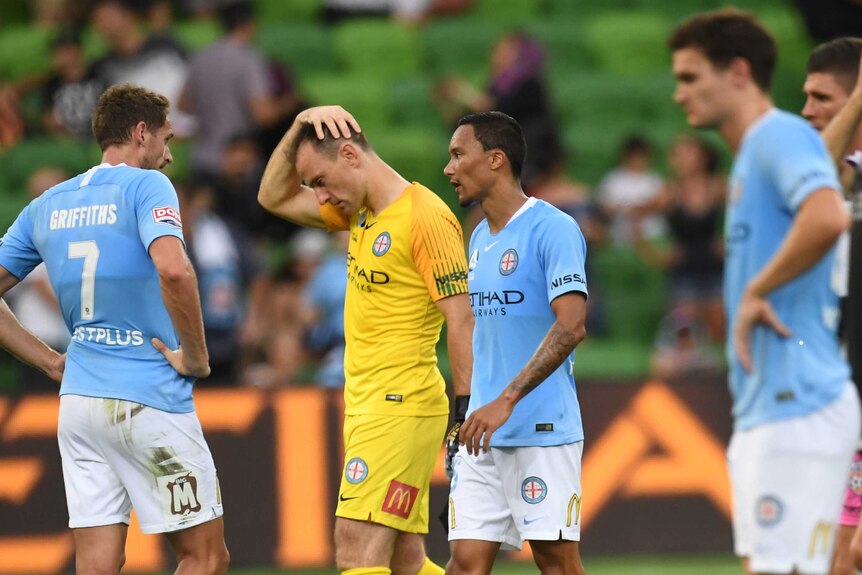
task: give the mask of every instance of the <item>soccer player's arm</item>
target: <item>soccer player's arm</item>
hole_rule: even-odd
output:
[[[303,123],[312,123],[316,127],[319,137],[323,138],[323,130],[329,129],[334,135],[340,130],[349,137],[350,131],[345,122],[350,122],[358,133],[359,127],[348,113],[336,105],[305,110],[298,115],[270,157],[261,180],[258,196],[260,206],[279,217],[307,227],[327,228],[331,231],[349,229],[349,218],[332,205],[319,203],[312,189],[302,185],[295,163],[295,158],[291,158],[296,137]]]
[[[749,345],[751,330],[755,324],[764,323],[783,336],[788,337],[792,334],[777,316],[766,298],[768,294],[809,270],[827,254],[842,233],[849,227],[850,219],[831,160],[818,142],[814,130],[784,130],[780,140],[761,138],[757,159],[779,190],[788,210],[794,212],[793,223],[774,255],[749,282],[743,294],[734,323],[734,345],[738,359],[747,372],[752,368]],[[774,146],[773,141],[782,141],[782,147]]]
[[[19,360],[38,369],[55,381],[61,381],[65,365],[65,353],[61,354],[51,348],[22,326],[4,301],[0,299],[0,346]],[[42,261],[32,242],[30,232],[32,228],[29,215],[29,205],[18,217],[0,243],[0,297],[26,276]]]
[[[851,190],[856,173],[855,167],[847,164],[844,160],[848,147],[862,119],[862,62],[860,62],[859,77],[857,77],[855,86],[841,110],[837,114],[821,132],[824,141],[839,171],[840,181],[844,190]]]
[[[159,172],[151,170],[142,178],[136,191],[136,208],[139,236],[158,273],[162,299],[176,331],[180,345],[179,349],[173,351],[160,338],[152,337],[151,343],[181,375],[199,378],[207,377],[210,373],[208,352],[205,341],[201,306],[196,275],[185,249],[181,220],[176,192],[167,177]]]
[[[585,326],[587,293],[585,270],[586,243],[578,225],[569,217],[551,222],[543,222],[542,229],[537,229],[540,257],[544,263],[545,278],[550,305],[555,315],[555,320],[532,357],[495,400],[473,412],[462,428],[461,439],[470,454],[489,450],[492,434],[506,422],[519,401],[544,381],[570,357],[575,348],[586,336]]]
[[[452,371],[453,385],[456,395],[469,395],[472,370],[472,333],[474,321],[469,302],[467,282],[467,265],[462,230],[457,218],[442,202],[427,202],[417,197],[414,201],[414,213],[412,223],[412,252],[416,268],[424,280],[430,296],[447,322],[447,343]]]
[[[474,320],[468,297],[467,267],[462,228],[454,214],[442,203],[423,202],[417,198],[415,205],[412,226],[412,249],[414,262],[425,283],[431,297],[444,317],[447,325],[447,347],[452,374],[454,395],[454,424],[446,436],[447,455],[445,465],[447,474],[451,479],[453,462],[457,449],[460,428],[465,419],[470,397],[470,383],[473,368],[472,339]]]

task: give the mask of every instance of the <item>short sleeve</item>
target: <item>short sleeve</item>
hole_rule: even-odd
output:
[[[558,217],[545,219],[538,240],[539,256],[545,276],[549,303],[561,295],[574,291],[588,295],[585,270],[586,252],[586,242],[578,225],[571,217],[560,213]]]
[[[319,206],[319,208],[321,217],[325,224],[328,231],[332,232],[337,231],[344,231],[350,229],[350,221],[348,217],[335,206],[327,203]]]
[[[23,280],[42,260],[41,256],[34,245],[32,236],[33,228],[30,212],[34,209],[32,203],[21,212],[0,241],[0,264],[19,280]]]
[[[176,191],[167,176],[155,170],[147,170],[141,180],[137,189],[136,202],[136,211],[139,235],[142,243],[147,251],[154,240],[162,236],[174,236],[183,241],[182,223]]]
[[[821,188],[830,188],[837,191],[841,190],[835,166],[819,134],[800,120],[777,123],[761,134],[757,141],[757,159],[767,172],[769,177],[779,192],[784,203],[792,212],[796,212],[806,198],[812,193]]]
[[[249,52],[246,64],[243,68],[244,72],[244,84],[249,98],[261,98],[269,96],[273,92],[268,68],[264,59]]]
[[[414,193],[413,200],[413,215],[411,224],[412,246],[413,257],[416,268],[426,284],[429,294],[434,302],[452,295],[468,293],[466,259],[462,229],[457,219],[448,207],[435,196],[428,199],[422,198],[420,194]]]

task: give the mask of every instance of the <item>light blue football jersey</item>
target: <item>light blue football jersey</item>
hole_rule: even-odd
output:
[[[193,411],[192,389],[193,379],[181,376],[151,344],[151,337],[158,337],[174,350],[180,343],[162,299],[157,270],[148,254],[149,245],[158,237],[169,235],[182,239],[182,227],[176,192],[167,177],[158,171],[103,164],[48,190],[26,207],[6,233],[0,245],[0,264],[21,280],[40,262],[44,260],[65,321],[72,336],[60,393],[129,400],[170,412],[183,413]]]
[[[725,232],[727,250],[724,286],[725,307],[728,319],[727,352],[735,429],[746,429],[766,422],[804,415],[820,408],[838,398],[850,376],[848,365],[840,352],[837,334],[839,303],[832,275],[835,258],[834,248],[808,271],[767,295],[778,317],[793,332],[791,337],[783,338],[770,328],[760,325],[754,328],[751,337],[752,373],[745,373],[734,352],[733,335],[737,309],[746,286],[774,256],[792,225],[795,214],[807,197],[820,188],[840,189],[835,167],[819,134],[799,117],[773,109],[750,127],[743,139],[731,172]]]
[[[557,296],[574,291],[587,293],[585,272],[586,244],[578,224],[569,216],[547,203],[530,198],[499,233],[491,234],[486,219],[480,223],[470,238],[468,278],[471,305],[475,318],[473,341],[474,362],[469,413],[494,400],[525,366],[539,347],[556,318],[550,304]],[[574,351],[572,356],[517,404],[509,420],[492,435],[491,445],[495,447],[546,446],[567,444],[583,440],[583,427],[573,373]]]

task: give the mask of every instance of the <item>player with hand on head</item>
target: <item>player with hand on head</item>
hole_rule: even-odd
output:
[[[376,154],[353,117],[340,106],[325,106],[301,111],[268,162],[259,191],[259,202],[272,213],[302,225],[351,232],[347,258],[348,284],[345,302],[345,465],[336,513],[335,535],[336,561],[339,570],[350,575],[434,575],[443,571],[425,556],[423,536],[427,532],[430,480],[446,430],[448,403],[444,381],[438,369],[435,347],[445,318],[448,328],[448,347],[456,396],[468,394],[472,360],[470,341],[473,324],[467,293],[467,269],[460,223],[442,200],[421,184],[407,181]]]
[[[177,573],[218,575],[227,571],[229,556],[224,541],[223,512],[215,466],[195,412],[192,391],[195,378],[208,376],[209,368],[196,277],[185,251],[177,195],[168,178],[158,171],[173,160],[167,143],[173,136],[166,97],[131,84],[111,86],[100,98],[93,115],[93,132],[103,152],[101,164],[44,192],[21,212],[0,243],[0,294],[8,290],[43,260],[72,337],[62,375],[58,435],[78,573],[118,573],[123,565],[130,512],[134,506],[143,533],[165,533],[179,563]],[[0,346],[60,380],[63,356],[57,356],[23,330],[4,305],[0,309]]]
[[[746,574],[828,573],[833,529],[838,516],[846,470],[860,432],[860,404],[846,360],[842,357],[836,333],[839,314],[838,297],[831,279],[836,241],[850,223],[833,162],[819,134],[802,119],[774,108],[770,95],[772,75],[777,57],[775,42],[765,28],[748,13],[727,9],[691,17],[675,28],[668,40],[676,84],[674,97],[693,127],[716,129],[734,153],[725,228],[727,250],[724,280],[724,299],[729,325],[727,346],[730,388],[733,401],[734,430],[727,453],[733,497],[733,529],[736,554],[741,557]]]
[[[467,419],[460,428],[460,449],[454,461],[450,493],[449,534],[452,557],[446,569],[449,575],[483,575],[491,572],[498,548],[520,548],[524,540],[529,540],[536,564],[543,574],[584,574],[580,558],[581,462],[584,435],[573,373],[575,347],[584,339],[587,293],[585,270],[586,242],[574,219],[544,201],[526,197],[519,181],[527,146],[519,123],[501,112],[483,112],[462,117],[449,145],[450,160],[444,170],[464,206],[477,202],[487,218],[476,227],[470,240],[468,274],[471,303],[476,320],[473,338],[474,367]]]

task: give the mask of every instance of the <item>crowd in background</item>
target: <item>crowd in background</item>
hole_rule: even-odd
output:
[[[345,236],[299,229],[266,213],[255,200],[265,161],[297,113],[310,104],[302,95],[301,82],[284,64],[268,58],[254,47],[255,13],[253,2],[230,0],[98,0],[88,3],[34,0],[34,16],[58,27],[51,46],[51,73],[0,86],[0,147],[37,133],[90,141],[89,114],[102,91],[113,83],[132,82],[164,94],[172,101],[172,121],[177,137],[193,141],[188,177],[173,180],[179,196],[188,250],[198,275],[214,384],[270,387],[301,384],[342,385],[341,363],[344,351],[342,311],[346,279]],[[464,112],[497,109],[514,117],[523,125],[529,152],[522,179],[527,194],[554,204],[577,220],[591,248],[616,245],[632,251],[667,275],[666,315],[656,335],[651,370],[666,378],[698,369],[722,369],[716,350],[724,339],[721,303],[722,248],[720,243],[725,185],[719,153],[707,142],[687,133],[680,134],[666,151],[658,150],[646,134],[633,134],[620,143],[618,163],[593,189],[570,178],[569,162],[546,77],[545,50],[540,40],[517,30],[504,34],[489,50],[489,80],[483,87],[452,75],[435,82],[432,93],[442,121],[451,126]],[[63,349],[69,340],[43,267],[38,269],[8,296],[20,320],[51,345]],[[419,0],[396,2],[328,0],[325,12],[327,22],[382,13],[415,24],[426,18],[463,9],[469,1]],[[223,32],[218,40],[193,54],[170,34],[178,10],[186,18],[218,20]],[[608,330],[607,308],[597,276],[590,267],[589,335],[600,336]],[[69,176],[46,160],[46,167],[30,175],[29,192],[32,198]],[[84,26],[95,32],[108,48],[105,54],[92,62],[86,59],[82,38]],[[23,98],[39,93],[39,121],[28,123],[20,107]],[[479,210],[472,210],[464,220],[466,238],[477,222]],[[26,374],[28,388],[49,385],[34,372]],[[655,168],[664,151],[669,172],[666,178]]]

